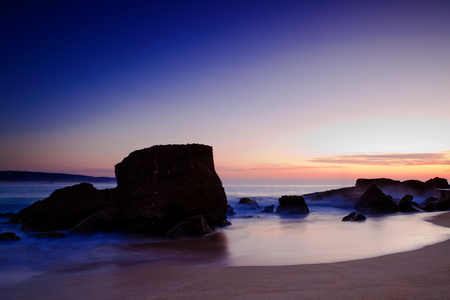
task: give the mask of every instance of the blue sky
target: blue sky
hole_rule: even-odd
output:
[[[366,176],[407,177],[449,176],[450,124],[450,3],[445,1],[3,1],[0,5],[0,92],[2,108],[0,112],[0,170],[52,171],[113,176],[113,166],[131,151],[158,144],[203,143],[213,146],[217,171],[225,182],[295,183],[328,180],[340,182]],[[378,161],[380,157],[389,158],[384,165]],[[357,156],[358,160],[344,158]]]

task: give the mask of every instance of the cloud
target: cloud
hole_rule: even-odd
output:
[[[338,156],[340,155],[323,157],[312,159],[311,162],[319,163],[340,164],[372,165],[389,166],[410,166],[433,165],[450,165],[450,151],[444,151],[446,152],[432,153],[398,153],[376,154],[366,154],[346,155]]]
[[[224,172],[239,172],[272,171],[298,171],[312,169],[321,169],[330,167],[332,166],[325,166],[327,167],[319,166],[312,166],[300,165],[288,164],[284,163],[282,164],[262,164],[254,167],[244,168],[233,168],[222,166],[220,166],[216,167],[217,171]]]

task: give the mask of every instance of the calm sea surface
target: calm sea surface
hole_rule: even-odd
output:
[[[259,212],[267,205],[278,205],[278,198],[284,195],[299,195],[338,188],[342,186],[318,185],[279,185],[269,186],[231,185],[225,187],[229,204],[233,207],[237,214],[228,218],[232,225],[221,229],[216,233],[203,238],[172,241],[146,235],[115,233],[83,234],[70,234],[64,239],[37,238],[30,233],[20,231],[20,225],[4,223],[9,219],[0,218],[0,232],[13,231],[22,238],[21,242],[0,242],[0,286],[21,280],[42,272],[56,271],[89,270],[107,266],[147,263],[148,264],[166,262],[193,265],[281,265],[335,262],[376,256],[415,249],[450,238],[450,229],[434,225],[424,220],[429,217],[440,213],[400,214],[386,216],[370,217],[364,222],[341,222],[341,218],[354,210],[337,202],[334,208],[307,201],[310,211],[308,215],[297,217],[284,217],[274,214]],[[0,213],[15,212],[39,200],[46,198],[56,189],[64,187],[71,184],[30,184],[0,184]],[[241,197],[248,197],[257,201],[262,209],[254,210],[238,204]],[[94,184],[100,189],[115,187],[110,184]]]

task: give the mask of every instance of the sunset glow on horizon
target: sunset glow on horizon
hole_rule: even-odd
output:
[[[427,180],[435,176],[450,179],[450,2],[446,1],[321,1],[194,1],[78,1],[21,3],[8,0],[1,3],[0,34],[4,46],[0,48],[0,87],[2,108],[0,112],[0,170],[18,170],[68,173],[99,176],[114,176],[114,165],[135,150],[162,144],[202,143],[213,147],[216,170],[224,184],[311,184],[315,183],[352,184],[358,178],[386,177],[401,180],[412,179]]]

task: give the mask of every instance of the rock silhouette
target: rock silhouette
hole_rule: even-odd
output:
[[[210,227],[227,225],[227,199],[220,179],[215,171],[214,166],[212,147],[206,145],[191,144],[187,145],[161,145],[135,151],[114,167],[118,185],[116,189],[98,190],[90,184],[84,183],[58,190],[45,200],[39,201],[21,211],[10,220],[11,223],[23,223],[22,229],[32,231],[46,231],[72,229],[78,232],[115,231],[119,230],[164,235],[174,226],[190,217],[201,216]]]

